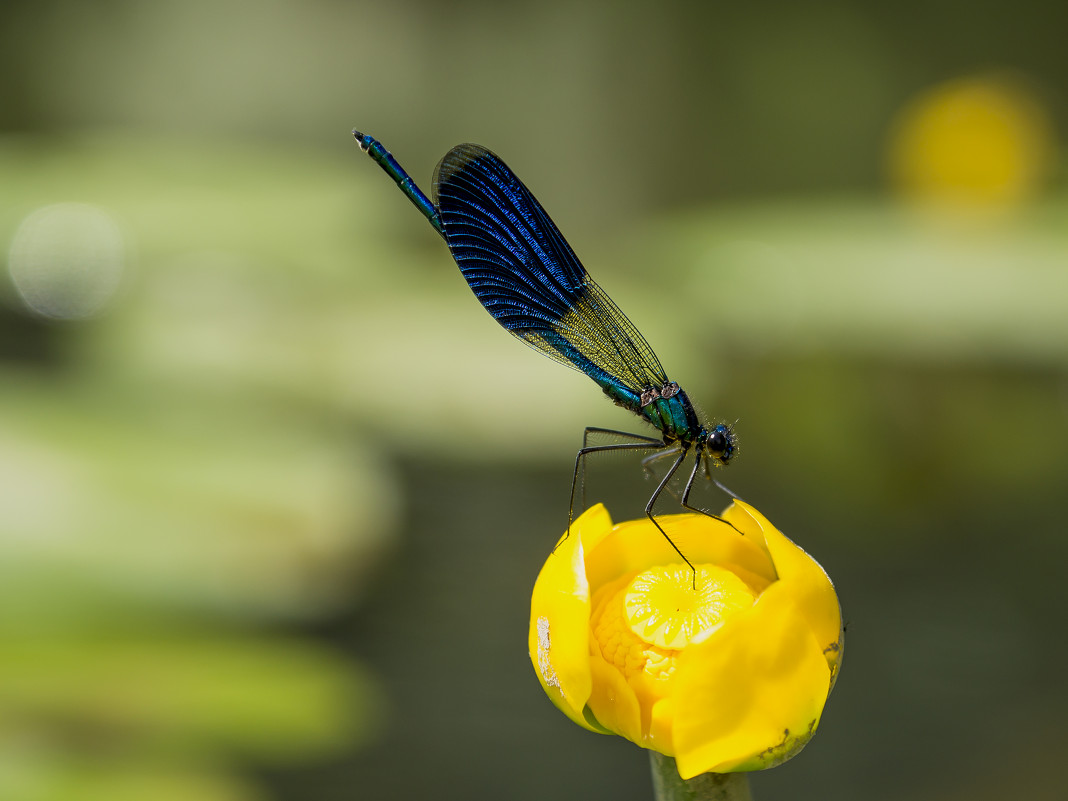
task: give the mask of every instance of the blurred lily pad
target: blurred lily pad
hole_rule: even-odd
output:
[[[22,637],[7,640],[0,672],[0,730],[5,741],[27,726],[43,739],[56,738],[90,752],[124,752],[155,760],[166,754],[202,759],[221,754],[276,762],[305,758],[359,745],[380,713],[371,680],[355,665],[319,647],[291,639],[269,639],[246,636],[173,632],[167,635],[79,638]]]
[[[995,217],[939,217],[905,209],[888,202],[853,198],[846,201],[768,204],[708,210],[667,221],[645,232],[633,251],[638,259],[658,256],[666,279],[676,281],[681,295],[699,301],[706,312],[679,319],[704,352],[727,346],[753,353],[807,354],[815,352],[937,362],[975,363],[987,360],[1063,366],[1068,360],[1068,204],[1058,197]]]
[[[268,796],[247,782],[204,768],[154,764],[133,765],[121,760],[73,758],[65,752],[57,753],[35,744],[14,748],[4,748],[0,756],[0,796],[24,801],[141,801],[149,798],[158,801],[265,801]]]
[[[320,648],[293,641],[190,634],[109,639],[60,640],[31,637],[7,640],[0,676],[0,795],[32,801],[107,799],[207,799],[211,801],[248,801],[263,797],[252,783],[228,776],[211,767],[223,757],[272,761],[276,764],[325,755],[360,745],[381,717],[373,684],[362,670]]]
[[[93,391],[67,381],[16,380],[10,375],[0,402],[0,474],[4,479],[4,502],[0,507],[0,630],[60,625],[66,620],[106,619],[110,626],[159,614],[221,613],[230,617],[303,617],[322,613],[353,597],[390,545],[397,499],[383,465],[343,431],[317,426],[248,398],[232,400],[126,391]]]

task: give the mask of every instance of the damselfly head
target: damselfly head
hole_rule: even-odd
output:
[[[726,465],[733,456],[735,449],[735,444],[733,432],[727,424],[719,424],[707,432],[707,437],[703,444],[709,456],[716,465]]]

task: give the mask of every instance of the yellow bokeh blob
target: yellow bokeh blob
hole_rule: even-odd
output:
[[[936,86],[915,98],[898,115],[891,137],[888,168],[895,189],[909,200],[965,209],[1007,208],[1020,204],[1037,195],[1050,171],[1054,160],[1054,137],[1049,117],[1036,95],[1021,82],[998,77],[978,77],[956,80]]]

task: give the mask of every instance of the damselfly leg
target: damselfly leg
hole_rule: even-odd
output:
[[[609,429],[588,426],[584,431],[583,446],[577,453],[569,503],[568,524],[564,540],[570,535],[571,524],[574,519],[574,504],[577,486],[579,488],[582,509],[585,509],[585,459],[592,454],[619,451],[658,449],[664,448],[664,442],[660,439]],[[591,435],[617,437],[625,441],[616,443],[597,445],[589,445]]]

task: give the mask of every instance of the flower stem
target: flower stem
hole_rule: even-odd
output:
[[[744,772],[720,774],[712,773],[702,774],[688,780],[683,780],[679,775],[674,758],[649,750],[655,801],[752,801],[748,780],[748,774]]]

